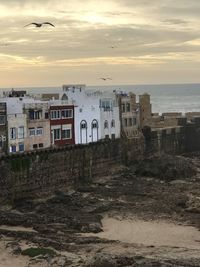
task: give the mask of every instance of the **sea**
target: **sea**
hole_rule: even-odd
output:
[[[137,97],[142,94],[146,93],[150,94],[151,98],[152,108],[152,112],[156,113],[173,112],[182,112],[183,114],[187,112],[200,112],[200,84],[195,83],[191,84],[160,84],[152,85],[154,84],[149,85],[145,84],[146,85],[127,85],[89,86],[86,87],[87,90],[96,91],[103,91],[112,92],[113,90],[127,92],[131,92],[135,93]],[[17,88],[13,88],[16,89],[27,90],[27,92],[32,93],[47,93],[58,92],[63,88],[60,86],[57,87],[35,87]],[[10,88],[3,89],[3,87],[0,91],[0,96],[3,91],[12,89]]]

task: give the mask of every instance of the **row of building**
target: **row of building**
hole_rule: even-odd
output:
[[[52,94],[41,94],[27,95],[25,91],[14,91],[6,92],[0,100],[0,155],[10,153],[16,153],[41,149],[46,149],[52,147],[57,147],[76,144],[86,144],[108,138],[113,139],[123,136],[130,138],[140,136],[142,128],[152,115],[151,110],[150,97],[148,94],[140,95],[138,103],[136,100],[136,95],[132,93],[119,92],[115,91],[111,93],[98,91],[93,92],[87,91],[85,85],[63,85],[62,90]]]

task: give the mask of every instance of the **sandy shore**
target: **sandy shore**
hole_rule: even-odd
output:
[[[200,253],[200,231],[194,227],[190,226],[179,225],[163,221],[153,221],[131,220],[125,219],[121,220],[107,217],[102,220],[103,228],[103,232],[97,234],[98,237],[105,238],[111,240],[116,240],[127,243],[132,243],[141,244],[147,246],[159,246],[179,247],[191,249],[199,249]]]
[[[8,248],[6,248],[6,243],[7,245],[8,241],[0,241],[0,267],[28,267],[29,262],[29,258],[24,256],[13,255],[12,250]]]

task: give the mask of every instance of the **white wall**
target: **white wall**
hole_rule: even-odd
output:
[[[112,138],[112,135],[115,135],[115,138],[120,138],[120,126],[119,111],[119,107],[113,107],[113,110],[111,111],[105,111],[102,109],[101,108],[100,118],[101,116],[100,122],[101,120],[101,139],[104,139],[106,135],[109,135],[109,138]],[[113,127],[111,127],[111,123],[113,119],[115,123],[115,126]],[[104,126],[106,120],[108,123],[108,128],[105,128]]]
[[[26,150],[25,143],[25,141],[27,133],[27,127],[26,114],[10,114],[7,116],[8,124],[8,149],[11,154],[12,152],[11,146],[16,146],[16,152],[19,152],[19,144],[24,144],[24,151]],[[14,139],[11,138],[11,128],[15,128],[16,130],[16,138]],[[20,138],[19,133],[19,127],[24,127],[24,134],[23,138]]]
[[[72,86],[68,86],[68,89],[63,92],[67,95],[69,103],[75,104],[75,144],[94,142],[100,139],[104,139],[107,134],[111,139],[114,134],[116,139],[120,137],[120,127],[119,112],[119,108],[116,104],[115,98],[115,94],[97,91],[96,92],[86,91],[84,85],[78,85]],[[102,108],[100,108],[101,102],[106,99],[112,103],[112,111],[106,111]],[[97,129],[93,128],[93,131],[91,125],[93,120],[97,120],[98,124],[98,139],[97,136]],[[85,120],[87,124],[87,129],[81,129],[80,122]],[[106,119],[108,122],[108,129],[104,129],[104,123]],[[115,127],[111,127],[111,122],[113,119],[115,122]]]
[[[98,124],[98,139],[100,139],[100,127],[99,129],[100,123],[100,114],[99,105],[91,105],[93,106],[87,105],[80,105],[82,106],[75,107],[75,144],[88,143],[95,141],[96,137],[94,130],[95,131],[97,130],[93,129],[93,134],[92,133],[92,126],[91,128],[92,122],[93,120],[97,120]],[[87,125],[87,127],[86,129],[82,129],[80,125],[81,123],[81,121],[86,121]]]

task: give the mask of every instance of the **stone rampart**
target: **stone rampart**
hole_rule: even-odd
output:
[[[142,160],[146,157],[150,157],[158,153],[180,154],[196,150],[200,150],[200,124],[198,120],[197,122],[189,125],[171,128],[151,130],[148,126],[143,131],[144,137],[129,139],[120,139],[104,141],[85,145],[68,146],[68,147],[13,155],[0,158],[0,200],[5,201],[14,200],[18,198],[29,197],[34,197],[44,195],[48,195],[58,190],[67,190],[71,188],[75,189],[80,183],[89,181],[99,175],[107,175],[117,166],[121,164],[126,165],[137,160]]]
[[[70,146],[65,148],[40,151],[32,153],[27,153],[3,157],[0,160],[0,199],[10,200],[22,197],[27,197],[43,193],[48,194],[60,189],[68,189],[72,187],[75,188],[77,184],[89,180],[98,175],[108,174],[112,167],[118,164],[126,164],[131,160],[135,159],[144,154],[144,138],[129,140],[117,139],[113,141],[100,142],[87,145]]]

